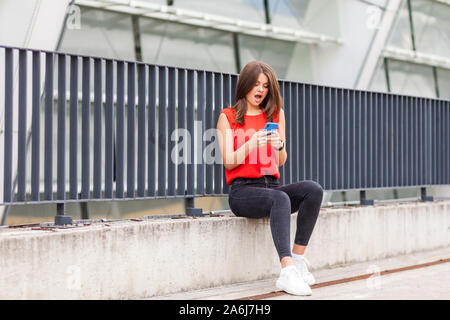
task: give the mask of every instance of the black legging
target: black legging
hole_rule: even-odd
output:
[[[290,241],[290,214],[298,211],[297,224],[297,228],[294,243],[305,247],[308,243],[316,222],[320,209],[323,193],[322,187],[316,182],[309,180],[280,186],[279,180],[272,176],[266,176],[259,178],[238,178],[233,180],[229,195],[229,207],[236,216],[251,218],[257,218],[270,217],[270,224],[273,240],[280,259],[287,256],[291,256]]]

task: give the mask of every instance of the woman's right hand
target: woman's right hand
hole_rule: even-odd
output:
[[[251,138],[248,141],[250,147],[250,151],[263,146],[268,144],[268,136],[269,132],[264,130],[260,130],[256,132],[255,132]]]

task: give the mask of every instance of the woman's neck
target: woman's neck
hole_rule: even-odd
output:
[[[261,108],[258,106],[254,106],[248,103],[247,102],[247,106],[246,115],[254,115],[261,114],[262,112]]]

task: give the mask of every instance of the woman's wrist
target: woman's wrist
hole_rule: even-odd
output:
[[[282,139],[281,141],[281,146],[278,148],[275,149],[278,151],[282,151],[284,149],[285,145],[284,141]]]

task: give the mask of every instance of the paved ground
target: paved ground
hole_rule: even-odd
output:
[[[337,299],[342,300],[368,299],[373,300],[381,299],[388,300],[396,299],[407,300],[411,299],[422,300],[438,300],[442,299],[446,300],[450,300],[450,262],[442,264],[384,275],[374,276],[363,280],[353,281],[341,284],[332,285],[314,289],[312,295],[308,297],[301,297],[289,295],[283,295],[266,299],[270,300],[282,299],[289,300],[320,300],[322,299],[333,300]]]
[[[403,300],[412,299],[426,300],[433,299],[450,300],[450,247],[437,250],[412,254],[384,259],[314,271],[318,285],[312,288],[312,295],[307,297],[292,296],[279,291],[275,286],[276,278],[252,282],[235,284],[221,287],[149,298],[151,299],[162,300],[178,299],[187,300],[222,300],[245,299],[272,300],[276,299],[291,300],[318,300],[322,299],[331,300],[354,300],[399,299]],[[365,276],[364,279],[335,284],[345,279],[355,279],[359,276]]]

